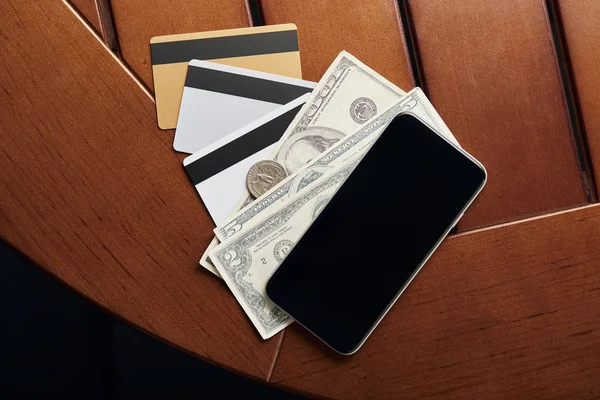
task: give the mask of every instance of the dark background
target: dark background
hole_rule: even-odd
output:
[[[3,268],[0,283],[0,314],[2,321],[0,328],[0,397],[11,395],[24,395],[40,397],[50,394],[77,395],[87,398],[128,398],[141,395],[146,398],[185,394],[197,398],[224,398],[253,395],[263,399],[300,399],[300,397],[275,389],[204,362],[153,338],[117,320],[82,298],[0,242],[0,264]]]

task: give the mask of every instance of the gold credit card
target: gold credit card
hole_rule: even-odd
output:
[[[176,127],[182,94],[189,61],[195,59],[208,61],[301,79],[302,76],[298,43],[297,27],[293,24],[277,25],[195,33],[152,37],[150,43],[158,126],[162,129],[172,129]]]

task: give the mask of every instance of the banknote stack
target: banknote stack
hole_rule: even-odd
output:
[[[200,260],[202,266],[223,279],[262,337],[266,340],[293,322],[289,316],[270,301],[264,292],[268,279],[360,160],[388,123],[398,114],[410,113],[453,142],[458,144],[421,89],[416,88],[406,93],[347,52],[341,52],[312,90],[272,111],[268,114],[186,159],[184,165],[216,223],[215,236]],[[235,146],[248,150],[253,156],[239,156]],[[267,135],[272,142],[258,140]]]

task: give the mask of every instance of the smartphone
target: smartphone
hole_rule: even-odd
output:
[[[482,189],[487,179],[486,169],[477,160],[433,130],[415,116],[404,114],[393,119],[354,170],[288,254],[268,281],[266,291],[269,298],[298,322],[340,354],[350,354],[357,351]]]

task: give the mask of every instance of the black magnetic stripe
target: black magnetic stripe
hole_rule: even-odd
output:
[[[194,185],[198,184],[278,141],[303,105],[303,103],[227,144],[184,167]]]
[[[281,31],[211,38],[197,39],[171,42],[155,43],[150,45],[151,51],[152,65],[183,62],[187,62],[193,59],[199,59],[204,60],[257,55],[278,53],[298,51],[298,39],[296,30]]]
[[[185,86],[215,92],[279,104],[286,104],[304,94],[312,91],[312,89],[305,87],[247,76],[206,68],[190,66],[187,73]]]

